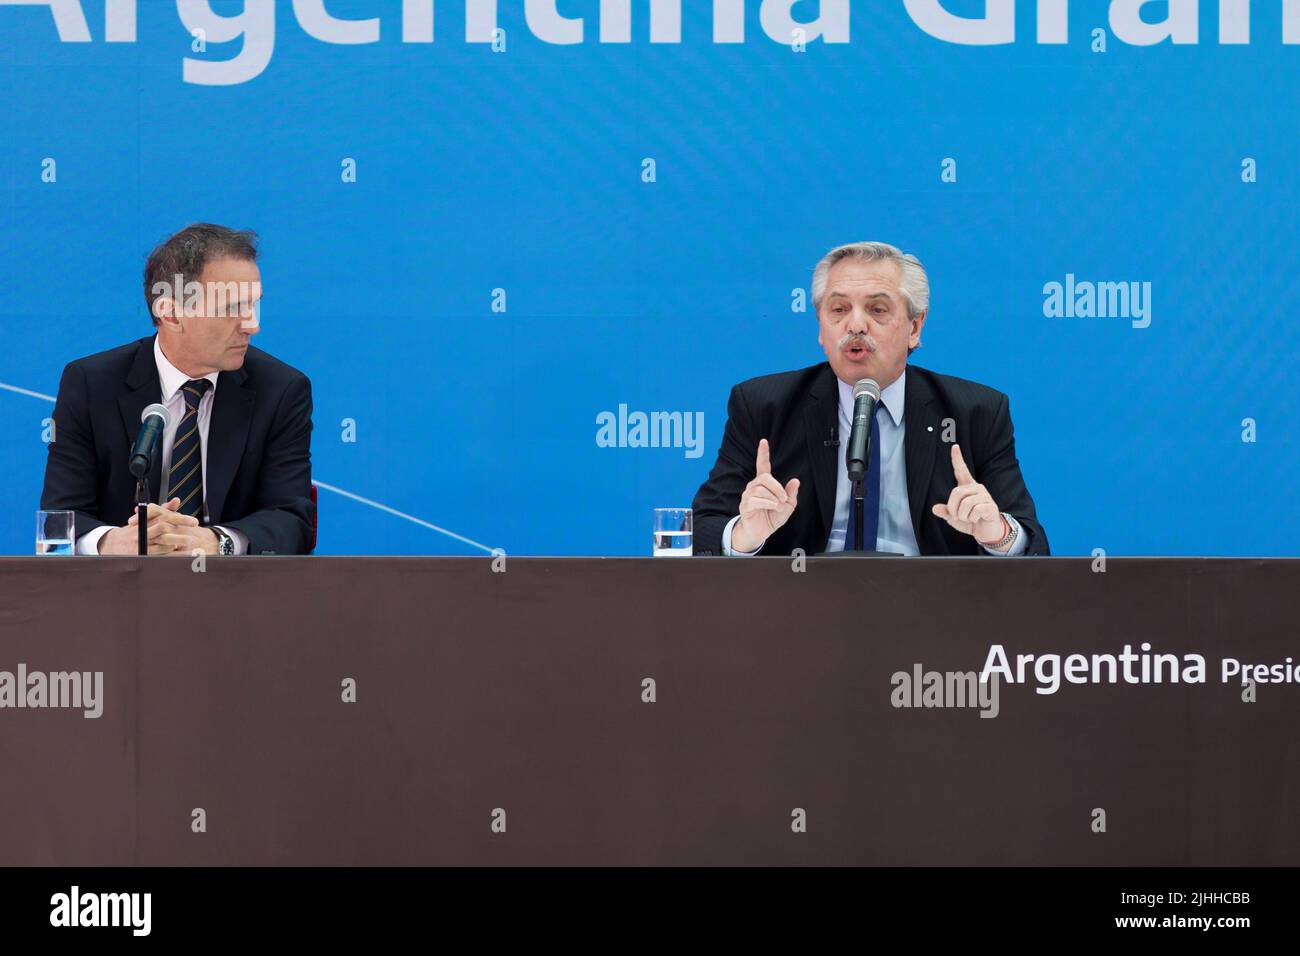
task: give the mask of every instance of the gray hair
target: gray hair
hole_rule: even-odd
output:
[[[849,257],[863,261],[891,261],[898,264],[900,271],[900,290],[907,303],[909,320],[915,319],[919,314],[928,310],[930,301],[930,291],[926,271],[916,256],[903,252],[895,246],[881,242],[859,242],[840,246],[832,250],[823,257],[814,270],[812,284],[812,295],[814,310],[818,311],[826,290],[830,270],[838,262]]]

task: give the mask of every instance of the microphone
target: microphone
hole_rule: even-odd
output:
[[[150,472],[154,452],[164,431],[170,424],[171,416],[165,405],[154,403],[145,408],[141,417],[142,422],[130,455],[129,468],[132,475],[138,479]]]
[[[854,414],[846,457],[847,470],[850,479],[856,481],[861,480],[865,475],[868,465],[868,445],[871,429],[871,423],[875,408],[881,397],[881,391],[878,383],[871,379],[862,379],[856,383],[853,390],[854,406]]]

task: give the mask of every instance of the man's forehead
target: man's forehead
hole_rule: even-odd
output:
[[[870,261],[842,259],[833,266],[828,274],[827,296],[836,294],[857,295],[877,295],[891,297],[899,291],[901,283],[901,271],[894,262],[876,260]]]

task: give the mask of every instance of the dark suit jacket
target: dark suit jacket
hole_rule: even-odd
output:
[[[805,369],[755,378],[734,387],[729,398],[728,417],[716,464],[694,499],[694,554],[721,554],[724,527],[737,513],[744,488],[755,476],[755,461],[759,439],[769,439],[773,476],[783,484],[796,477],[800,479],[799,501],[789,520],[768,539],[761,552],[768,555],[791,554],[797,547],[809,554],[824,552],[833,519],[837,479],[848,436],[838,434],[839,402],[837,379],[828,362]],[[956,485],[949,446],[942,441],[944,419],[954,419],[956,440],[976,481],[985,485],[1001,509],[1017,519],[1028,538],[1025,554],[1048,555],[1048,543],[1017,463],[1007,395],[985,386],[911,365],[907,366],[904,403],[904,444],[908,494],[914,532],[921,555],[972,555],[987,554],[973,537],[957,531],[932,513],[932,505],[945,502]]]
[[[255,347],[248,348],[242,369],[219,374],[209,425],[205,490],[210,524],[238,529],[248,537],[250,554],[308,554],[316,509],[311,500],[310,442],[312,406],[311,383],[306,376]],[[41,509],[76,511],[75,533],[79,537],[101,525],[124,526],[135,507],[136,482],[128,469],[128,458],[146,406],[162,401],[152,337],[74,361],[63,372],[54,413],[54,441],[50,442]],[[155,502],[161,487],[160,445],[154,456],[149,488]]]

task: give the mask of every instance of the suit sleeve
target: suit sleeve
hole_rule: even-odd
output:
[[[84,370],[74,363],[65,367],[60,383],[53,415],[54,429],[48,452],[41,506],[42,510],[75,511],[75,533],[78,538],[108,523],[99,516],[99,478],[93,434],[89,421],[89,402]]]
[[[741,389],[739,385],[732,388],[728,403],[728,416],[716,462],[707,479],[697,492],[693,504],[693,550],[696,555],[723,555],[722,536],[727,523],[739,513],[740,500],[746,486],[755,476],[755,461],[758,443],[752,418]]]
[[[1050,554],[1047,538],[1037,519],[1035,507],[1022,476],[1014,448],[1014,431],[1009,410],[1009,399],[1003,394],[992,419],[989,433],[984,446],[990,451],[976,474],[976,480],[983,484],[1001,509],[1015,518],[1028,538],[1023,554],[1044,556]]]
[[[315,508],[311,500],[311,462],[310,448],[313,406],[310,379],[301,375],[286,389],[268,438],[258,482],[257,511],[239,520],[222,522],[224,527],[238,530],[248,537],[248,554],[296,555],[308,553]]]

